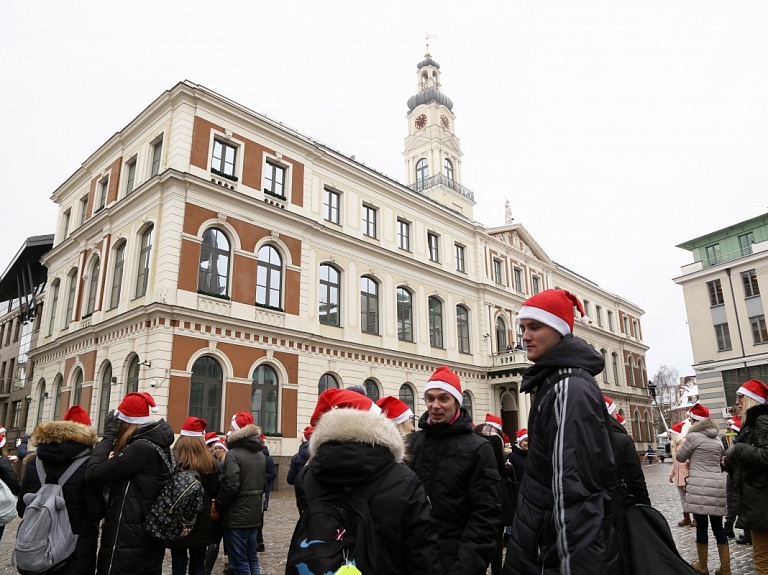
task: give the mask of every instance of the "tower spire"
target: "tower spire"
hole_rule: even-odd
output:
[[[425,57],[426,57],[430,56],[429,45],[429,40],[432,39],[436,39],[437,35],[426,33],[426,39],[425,37],[426,44],[426,48]]]

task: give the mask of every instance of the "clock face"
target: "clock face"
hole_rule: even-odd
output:
[[[417,129],[422,129],[425,127],[427,120],[426,115],[422,114],[421,114],[416,118],[415,123],[415,125]]]
[[[445,115],[441,115],[441,119],[440,117],[442,127],[446,129],[446,130],[450,128],[450,122],[449,118]]]

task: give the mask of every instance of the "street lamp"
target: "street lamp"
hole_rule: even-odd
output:
[[[655,404],[658,409],[666,432],[670,431],[661,407],[658,402],[656,393],[657,385],[650,380],[648,382],[648,394],[653,400]]]

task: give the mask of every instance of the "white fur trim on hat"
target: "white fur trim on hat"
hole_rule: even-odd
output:
[[[433,389],[439,389],[447,392],[451,394],[459,403],[461,406],[463,402],[463,397],[462,393],[449,383],[443,381],[437,380],[431,380],[426,382],[425,389],[425,397],[427,391]]]
[[[516,320],[518,324],[523,319],[529,319],[537,321],[554,329],[564,336],[570,334],[571,330],[569,324],[560,317],[541,308],[530,306],[522,306]]]
[[[7,439],[5,435],[0,435],[0,448],[4,447],[6,445]]]
[[[501,431],[503,430],[501,425],[497,423],[488,421],[483,422]]]
[[[134,424],[142,424],[150,422],[151,420],[150,416],[145,416],[131,417],[124,414],[118,410],[115,410],[115,414],[117,418],[127,423]]]
[[[766,403],[766,398],[759,395],[753,392],[747,388],[742,385],[736,392],[739,393],[754,400],[759,404],[763,404]]]
[[[202,437],[204,436],[204,432],[202,432],[192,431],[183,429],[179,432],[181,436],[196,437]]]
[[[405,423],[410,418],[414,416],[414,413],[409,408],[399,416],[390,420],[394,423],[397,424]]]

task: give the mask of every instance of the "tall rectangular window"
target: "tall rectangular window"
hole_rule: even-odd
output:
[[[466,272],[465,255],[465,246],[459,244],[455,244],[455,253],[456,267],[457,271],[464,273]]]
[[[131,194],[134,188],[135,183],[136,165],[136,158],[130,160],[126,165],[127,172],[125,190],[125,195],[127,196]]]
[[[461,305],[457,305],[456,309],[457,329],[458,347],[459,352],[467,354],[470,353],[469,316],[467,308]]]
[[[64,239],[68,236],[69,232],[70,223],[71,217],[71,209],[67,209],[63,214],[63,220],[62,239]]]
[[[115,251],[115,259],[112,282],[110,301],[110,309],[114,309],[118,306],[120,299],[121,288],[123,276],[125,257],[126,244],[124,241]]]
[[[156,176],[159,172],[162,154],[163,139],[161,138],[152,145],[152,161],[151,166],[150,177]]]
[[[428,232],[427,238],[428,242],[429,259],[433,262],[440,262],[439,246],[439,242],[440,236],[437,234],[432,232]]]
[[[541,289],[540,278],[537,276],[533,276],[531,277],[532,283],[532,290],[534,295],[540,293]]]
[[[397,222],[397,231],[398,247],[406,251],[410,251],[410,223],[404,220],[398,219]]]
[[[100,180],[98,185],[99,189],[98,192],[99,196],[98,203],[96,211],[101,211],[105,207],[107,199],[108,187],[109,181],[108,177],[106,177]]]
[[[324,219],[335,224],[340,224],[340,193],[331,190],[326,188],[324,191],[323,212]]]
[[[732,349],[729,328],[728,323],[723,323],[721,324],[717,324],[714,326],[716,337],[718,351],[723,351]]]
[[[613,312],[609,310],[607,312],[607,317],[608,327],[610,331],[614,331],[613,316]]]
[[[375,207],[363,204],[362,209],[362,226],[364,235],[373,238],[377,238],[377,210]]]
[[[742,282],[744,287],[745,297],[746,298],[752,297],[760,295],[760,291],[755,269],[752,269],[741,273]]]
[[[513,268],[514,289],[519,293],[524,293],[524,288],[522,280],[522,270],[518,268]]]
[[[286,199],[284,187],[285,185],[285,176],[286,168],[268,161],[266,164],[265,183],[264,192],[282,199]]]
[[[214,138],[212,159],[211,162],[211,172],[229,179],[235,179],[235,169],[237,148],[230,144]]]
[[[340,326],[340,272],[334,267],[327,264],[320,264],[319,299],[319,315],[320,323],[325,325]]]
[[[724,304],[724,301],[721,283],[719,279],[707,282],[707,287],[709,295],[710,303],[711,307],[719,306]]]
[[[88,199],[88,195],[84,195],[79,201],[80,211],[79,213],[80,215],[79,225],[81,226],[85,223],[87,215]]]
[[[71,322],[74,308],[76,288],[77,288],[77,270],[74,270],[69,277],[66,311],[63,324],[64,328],[68,327]]]
[[[754,344],[759,344],[768,342],[768,332],[764,315],[757,315],[749,318]]]
[[[640,339],[639,323],[635,320],[634,319],[632,323],[633,335],[636,339]]]
[[[141,237],[141,250],[140,250],[135,297],[137,298],[145,295],[147,290],[151,256],[153,228],[148,228]]]
[[[740,252],[742,257],[752,254],[752,245],[754,242],[754,237],[753,232],[749,232],[746,234],[741,235],[738,237]]]
[[[623,316],[623,333],[628,336],[629,334],[629,321],[627,315]]]
[[[396,291],[397,303],[398,340],[402,341],[413,342],[413,319],[412,296],[411,292],[402,287],[398,287]]]
[[[602,315],[602,310],[601,306],[597,305],[595,307],[595,318],[598,326],[601,327],[603,326]]]
[[[585,299],[582,302],[584,310],[584,315],[588,317],[591,317],[590,305],[590,301]]]
[[[717,265],[720,261],[720,244],[714,244],[706,247],[705,249],[707,261],[707,265]]]
[[[503,285],[503,274],[502,263],[500,260],[494,259],[493,262],[493,278],[496,284]]]

